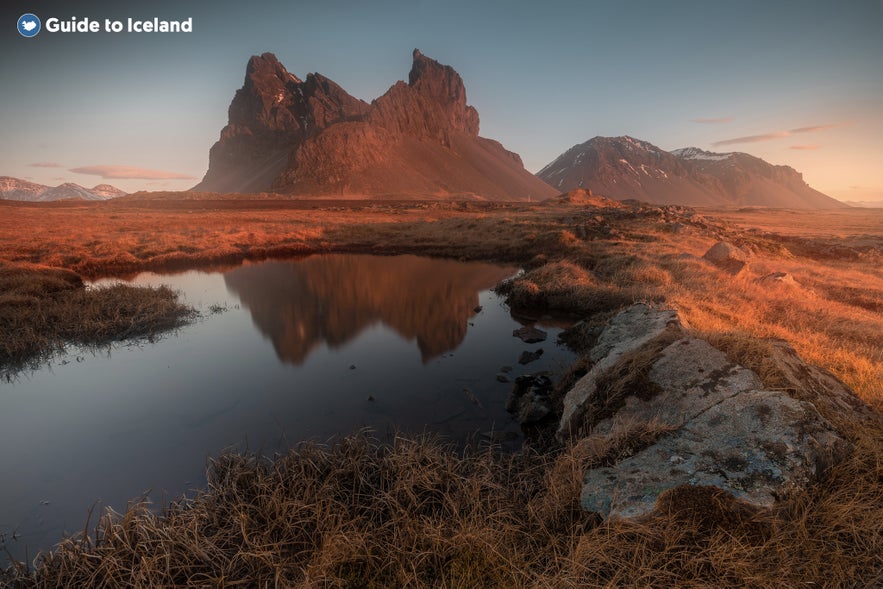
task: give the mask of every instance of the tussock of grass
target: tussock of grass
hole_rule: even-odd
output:
[[[5,581],[12,586],[165,586],[228,585],[314,587],[509,587],[662,586],[769,587],[817,585],[836,586],[873,586],[880,583],[883,561],[883,454],[879,440],[883,428],[861,434],[854,458],[836,467],[819,485],[799,494],[773,512],[755,512],[716,490],[682,487],[660,498],[660,512],[638,521],[612,519],[604,522],[578,509],[582,469],[665,433],[665,427],[624,423],[610,439],[584,441],[555,456],[528,453],[502,456],[476,449],[461,453],[430,438],[397,438],[391,446],[357,435],[327,447],[305,445],[273,459],[228,454],[211,462],[208,489],[191,499],[174,503],[159,517],[141,503],[122,515],[105,514],[91,535],[66,539],[54,552],[40,556],[31,572],[22,567],[5,571]]]
[[[79,275],[64,269],[5,265],[0,267],[0,370],[8,372],[40,362],[53,353],[62,350],[66,343],[96,345],[133,337],[155,334],[182,324],[191,311],[178,302],[176,293],[166,287],[150,288],[116,285],[100,288],[86,289]]]
[[[565,260],[545,264],[500,285],[497,289],[498,293],[507,297],[508,304],[514,309],[545,309],[586,314],[603,312],[620,307],[632,301],[631,297],[622,292],[617,286],[598,282],[589,271],[578,264]]]

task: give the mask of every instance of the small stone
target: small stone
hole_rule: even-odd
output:
[[[355,370],[356,368],[357,367],[353,364],[352,364],[349,366],[349,370]]]
[[[369,395],[367,398],[367,401],[371,402],[375,401],[375,399],[373,395]]]
[[[513,336],[520,338],[524,343],[537,343],[546,340],[548,334],[544,331],[531,326],[525,326],[513,331]]]
[[[527,351],[523,351],[519,357],[518,362],[520,364],[525,365],[537,360],[543,355],[543,349],[541,348],[534,352]]]
[[[483,310],[483,306],[481,305],[477,305],[473,310],[474,313],[479,313]]]
[[[501,372],[496,374],[496,379],[497,381],[502,383],[506,383],[510,382],[510,379],[506,373]]]

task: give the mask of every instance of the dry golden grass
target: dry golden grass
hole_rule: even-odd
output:
[[[177,503],[161,518],[138,506],[121,516],[103,518],[95,534],[66,541],[56,551],[41,556],[35,567],[7,569],[4,582],[14,586],[288,585],[306,587],[740,587],[883,587],[883,428],[879,415],[852,419],[823,404],[819,407],[857,446],[850,460],[835,467],[820,483],[786,500],[773,512],[755,512],[710,489],[683,489],[663,497],[659,514],[640,521],[600,521],[578,509],[584,467],[614,459],[664,433],[652,424],[621,424],[610,438],[589,439],[554,454],[501,456],[479,450],[461,454],[432,440],[398,440],[391,447],[354,437],[327,449],[308,445],[274,460],[226,455],[212,465],[209,487],[195,499]],[[767,388],[789,388],[765,338],[785,339],[808,361],[833,372],[879,411],[883,409],[883,270],[867,244],[881,244],[881,226],[844,213],[833,216],[742,213],[770,235],[718,222],[669,210],[449,203],[316,205],[273,209],[209,203],[199,205],[125,203],[71,207],[8,206],[0,218],[0,260],[46,263],[96,275],[319,251],[410,253],[504,261],[524,266],[526,274],[505,287],[515,302],[590,313],[643,299],[676,307],[690,330],[724,349],[734,359],[758,371]],[[733,277],[698,258],[720,237],[753,251],[750,269]],[[772,271],[790,272],[798,286],[761,284],[756,279]],[[673,217],[688,228],[678,234],[667,224]]]
[[[176,293],[167,288],[141,288],[121,284],[102,288],[86,289],[79,275],[64,269],[5,264],[0,261],[0,374],[9,375],[18,369],[37,364],[53,353],[64,349],[65,344],[96,345],[138,336],[152,335],[183,324],[191,311],[178,302]]]
[[[857,439],[859,447],[852,460],[837,467],[823,483],[783,503],[776,512],[758,512],[743,506],[724,493],[702,488],[680,489],[661,497],[659,513],[639,521],[613,520],[603,522],[579,509],[580,474],[588,462],[602,463],[624,443],[641,443],[664,432],[636,424],[623,427],[616,441],[589,440],[558,455],[499,455],[478,449],[463,454],[432,439],[396,439],[391,446],[357,435],[325,448],[307,444],[272,460],[240,455],[225,455],[211,462],[208,488],[193,499],[174,503],[159,517],[142,504],[121,515],[105,514],[92,533],[67,539],[54,551],[39,557],[33,572],[22,567],[4,572],[9,586],[133,587],[143,586],[440,587],[528,587],[647,586],[717,587],[876,586],[883,578],[883,456],[877,430]]]

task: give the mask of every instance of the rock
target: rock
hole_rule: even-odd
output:
[[[752,371],[733,362],[706,341],[684,335],[676,316],[635,306],[619,314],[607,325],[589,356],[596,363],[565,397],[565,409],[591,429],[591,443],[622,439],[628,451],[616,453],[620,460],[585,472],[581,506],[604,516],[637,517],[651,512],[660,493],[682,486],[714,486],[752,508],[768,508],[778,499],[817,480],[822,473],[845,458],[853,448],[836,427],[840,419],[844,428],[852,421],[880,419],[832,375],[803,363],[786,343],[773,342],[767,355],[781,381],[781,390],[765,390],[759,377]],[[646,424],[652,433],[635,442],[622,437],[622,424]],[[825,420],[814,402],[836,421]],[[678,333],[682,336],[670,342],[664,335],[667,329],[670,336]],[[572,431],[560,425],[559,434]]]
[[[533,352],[529,351],[523,351],[518,359],[518,363],[524,365],[528,364],[539,359],[543,354],[543,349],[541,348]]]
[[[688,230],[688,226],[682,223],[678,222],[668,222],[667,225],[668,228],[672,233],[679,234],[683,233]]]
[[[549,398],[531,393],[522,399],[521,407],[518,413],[518,419],[521,424],[525,424],[534,423],[540,421],[552,413]]]
[[[783,272],[773,272],[757,279],[757,283],[764,285],[776,285],[799,286],[791,274]]]
[[[735,275],[742,271],[747,266],[749,258],[747,254],[738,248],[729,243],[721,241],[712,246],[702,257],[711,262],[723,270]]]
[[[617,410],[615,417],[597,420],[591,415],[586,416],[593,429],[593,433],[604,435],[612,430],[616,421],[629,420],[636,422],[648,422],[653,420],[660,425],[679,427],[726,398],[741,392],[763,388],[760,379],[754,372],[728,361],[725,355],[703,340],[692,338],[685,338],[676,341],[665,348],[654,362],[648,373],[648,383],[654,392],[649,398],[641,398],[633,394],[625,398],[622,407]]]
[[[512,371],[512,366],[506,365],[500,367],[500,372],[503,373],[508,373]]]
[[[502,383],[506,383],[510,382],[510,378],[509,377],[506,373],[502,372],[496,374],[496,379],[497,381]]]
[[[517,337],[526,343],[536,343],[545,341],[547,337],[547,333],[544,331],[531,326],[524,326],[513,331],[513,336]]]
[[[483,306],[481,305],[476,305],[478,306],[474,307],[473,312],[477,314],[478,313],[479,313],[483,310]]]
[[[832,464],[848,453],[849,445],[815,409],[811,404],[793,399],[784,392],[756,390],[730,396],[699,414],[674,433],[664,436],[656,443],[614,466],[589,470],[585,476],[582,497],[582,508],[604,516],[635,517],[652,512],[657,496],[664,491],[682,485],[709,485],[717,487],[754,506],[770,507],[775,500],[814,481]]]
[[[657,311],[644,304],[636,304],[622,312],[612,319],[599,336],[598,341],[588,354],[593,365],[589,372],[579,380],[564,398],[562,418],[558,430],[559,439],[564,440],[579,429],[587,410],[586,403],[594,395],[596,388],[596,379],[615,364],[625,354],[636,350],[650,341],[661,336],[669,329],[681,334],[682,330],[675,311],[669,310]]]
[[[522,425],[540,421],[552,413],[552,407],[549,395],[553,384],[548,375],[542,373],[535,375],[525,375],[517,377],[513,388],[507,401],[506,408],[508,412],[515,414]]]

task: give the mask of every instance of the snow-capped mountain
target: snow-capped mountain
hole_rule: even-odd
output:
[[[539,177],[562,192],[578,188],[586,188],[608,197],[621,200],[634,199],[660,204],[679,204],[693,206],[757,205],[784,208],[834,208],[846,205],[808,186],[800,173],[790,167],[773,165],[759,158],[741,152],[723,153],[708,152],[695,147],[688,147],[668,152],[650,143],[627,136],[617,137],[596,137],[567,151],[537,173]]]
[[[101,184],[89,189],[74,183],[64,183],[58,186],[51,187],[3,175],[0,179],[0,199],[39,202],[52,201],[66,199],[76,199],[96,201],[119,197],[125,195],[125,192],[113,186],[106,184]]]

